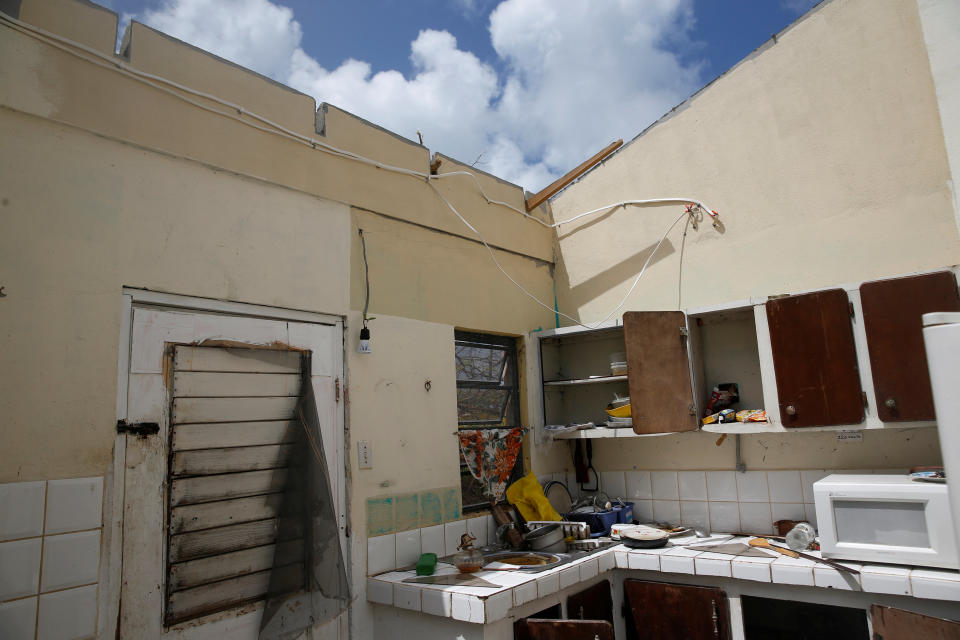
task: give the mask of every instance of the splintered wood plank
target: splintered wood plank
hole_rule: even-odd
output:
[[[842,288],[768,300],[766,306],[782,424],[786,427],[807,427],[857,424],[863,420],[863,402],[848,297]]]
[[[189,423],[215,423],[245,421],[261,421],[289,419],[293,417],[298,400],[298,397],[271,397],[251,398],[240,397],[236,398],[174,398],[171,419],[172,424]]]
[[[897,608],[873,604],[870,610],[874,634],[874,638],[885,640],[913,640],[919,638],[926,640],[955,640],[960,637],[960,621],[956,621],[928,616]]]
[[[283,420],[277,421],[245,422],[210,424],[182,424],[173,426],[173,451],[215,448],[227,446],[232,447],[241,447],[263,445],[271,445],[295,442],[301,428],[296,421]]]
[[[935,419],[933,399],[923,338],[922,314],[933,312],[960,311],[956,277],[951,272],[946,271],[930,274],[862,283],[860,290],[864,324],[876,396],[878,417],[885,422],[914,421],[931,421]]]
[[[262,446],[221,448],[177,452],[173,453],[172,475],[177,476],[206,475],[278,468],[287,466],[294,451],[292,444]]]
[[[174,375],[173,396],[178,397],[252,397],[275,396],[299,396],[303,377],[298,374],[246,373],[203,372],[177,371]]]
[[[175,506],[280,492],[284,489],[287,477],[287,469],[268,470],[176,479],[171,483],[170,496],[171,506]]]
[[[301,563],[251,574],[172,593],[169,597],[165,621],[168,625],[192,618],[232,608],[240,604],[260,599],[270,593],[280,594],[298,589],[303,585],[304,575],[304,568]]]
[[[300,518],[282,519],[273,518],[265,520],[244,523],[211,529],[174,535],[170,537],[169,548],[169,562],[175,563],[202,557],[215,555],[275,543],[279,538],[288,539],[295,539],[303,536],[303,527]]]
[[[268,570],[274,566],[281,566],[303,560],[304,548],[302,540],[277,543],[174,564],[170,567],[169,591],[176,591],[247,574]]]
[[[172,533],[180,533],[276,517],[281,514],[281,509],[285,515],[300,512],[302,497],[300,493],[292,492],[283,492],[258,496],[181,506],[171,509],[170,528]]]
[[[633,429],[638,434],[675,432],[697,430],[698,423],[694,406],[687,340],[685,315],[678,311],[658,312],[628,312],[623,314],[623,318]]]
[[[226,372],[300,374],[301,370],[301,353],[296,351],[284,351],[263,349],[179,346],[175,348],[174,371],[209,371]]]

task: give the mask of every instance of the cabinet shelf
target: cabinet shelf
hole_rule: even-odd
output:
[[[616,376],[603,376],[584,378],[549,381],[543,383],[544,387],[558,387],[578,385],[599,384],[617,382],[623,382],[627,381],[627,375],[618,375]]]
[[[649,437],[669,435],[674,435],[674,432],[666,433],[636,434],[630,427],[622,428],[618,428],[596,427],[591,429],[586,429],[560,434],[554,437],[558,440],[574,440],[604,438],[628,438]]]

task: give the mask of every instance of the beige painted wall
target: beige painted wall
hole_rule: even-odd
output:
[[[686,308],[854,282],[952,265],[960,261],[960,245],[949,186],[950,176],[936,99],[915,2],[827,1],[670,114],[551,202],[555,219],[620,200],[676,196],[697,198],[719,211],[725,228],[719,233],[708,222],[689,232],[683,247],[683,222],[671,233],[624,310]],[[587,322],[602,318],[622,297],[654,245],[683,207],[674,205],[616,211],[560,228],[558,279],[561,308]],[[836,450],[834,434],[796,434],[743,437],[748,464],[772,468],[822,467],[828,460],[840,467],[921,464],[939,461],[935,431],[866,433],[864,443]],[[596,443],[598,468],[733,468],[733,452],[713,446],[716,436],[697,435]],[[682,300],[678,290],[682,250]]]

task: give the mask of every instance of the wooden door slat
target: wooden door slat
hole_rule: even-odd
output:
[[[933,400],[922,330],[922,317],[923,313],[960,311],[957,281],[953,273],[946,271],[930,274],[862,283],[860,290],[864,324],[876,397],[878,418],[885,422],[918,421],[931,421],[935,419]]]
[[[174,371],[206,371],[256,373],[276,373],[297,374],[301,373],[301,352],[246,348],[177,346],[174,351]]]
[[[279,468],[287,466],[294,452],[294,444],[246,447],[236,447],[174,452],[171,470],[174,477],[218,474]]]
[[[249,373],[198,372],[178,371],[174,373],[173,388],[173,397],[260,397],[299,396],[303,379],[297,374]]]
[[[188,423],[220,423],[242,421],[262,421],[292,419],[298,401],[298,397],[275,397],[247,398],[174,398],[171,416],[171,424]]]
[[[260,599],[272,590],[282,593],[294,590],[303,585],[303,564],[297,564],[268,571],[260,572],[176,592],[169,596],[166,619],[168,625],[185,620],[228,609],[244,603]]]
[[[169,562],[173,563],[276,543],[280,535],[285,539],[295,539],[303,535],[303,528],[299,518],[284,519],[272,518],[265,520],[237,524],[217,528],[171,535],[169,545]]]
[[[873,604],[870,609],[874,638],[885,640],[913,640],[919,638],[926,640],[957,640],[960,636],[960,621],[956,621],[928,616],[897,608]]]
[[[272,518],[282,515],[297,513],[302,510],[302,494],[282,492],[263,495],[181,506],[171,509],[170,526],[171,533],[180,533]]]
[[[296,421],[282,420],[276,421],[194,424],[182,424],[173,426],[172,451],[178,451],[228,447],[240,447],[281,444],[295,442],[300,426]]]
[[[769,300],[766,306],[782,424],[786,427],[806,427],[857,424],[863,420],[863,402],[848,297],[842,288]]]
[[[279,492],[284,489],[287,476],[287,469],[268,470],[195,477],[181,478],[171,481],[170,502],[173,507],[188,504],[192,504]]]
[[[628,312],[623,314],[624,333],[633,425],[634,432],[639,434],[675,432],[696,430],[699,426],[694,406],[689,360],[685,315],[678,311],[655,311],[651,312]]]
[[[531,640],[614,640],[614,629],[611,623],[605,620],[559,620],[528,618],[524,621],[524,635]]]
[[[268,570],[275,565],[281,566],[302,561],[304,556],[303,540],[293,540],[276,544],[271,544],[173,564],[170,569],[169,591],[173,592],[252,573]]]

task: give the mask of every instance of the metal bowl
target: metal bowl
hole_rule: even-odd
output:
[[[521,569],[541,570],[547,568],[560,564],[564,560],[560,557],[552,553],[536,552],[501,552],[486,556],[484,560],[488,563],[497,562],[515,566]]]

